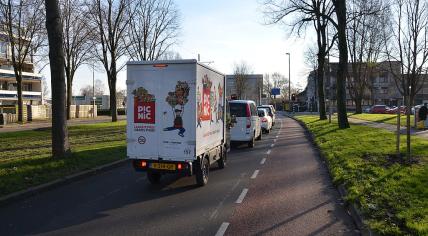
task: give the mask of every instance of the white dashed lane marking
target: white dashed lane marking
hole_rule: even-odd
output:
[[[251,175],[251,179],[255,179],[257,176],[259,172],[259,170],[255,170],[252,176]]]
[[[267,158],[263,158],[260,163],[262,165],[265,163],[266,159]]]
[[[216,234],[214,235],[217,236],[223,236],[225,233],[230,223],[226,222],[223,222],[220,227]]]
[[[270,149],[269,149],[266,154],[269,155],[270,155],[271,151]]]
[[[246,189],[245,187],[236,201],[237,205],[238,204],[242,203],[248,191],[247,187]]]

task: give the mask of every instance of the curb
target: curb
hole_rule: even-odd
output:
[[[16,201],[21,200],[45,191],[49,190],[83,179],[83,178],[98,174],[122,165],[129,161],[129,159],[123,159],[110,163],[95,167],[88,170],[83,171],[63,177],[59,179],[43,184],[37,186],[31,187],[27,189],[12,193],[3,197],[0,197],[0,206],[3,206],[12,203]]]
[[[356,203],[352,203],[346,200],[345,199],[348,194],[344,184],[335,187],[339,193],[341,198],[346,202],[346,206],[349,214],[352,218],[355,224],[360,231],[361,235],[366,236],[377,236],[377,234],[372,231],[364,222],[365,222],[363,215],[359,209],[358,205]],[[314,146],[316,151],[321,159],[323,163],[327,168],[331,180],[333,179],[331,169],[330,169],[326,159],[319,146],[315,141],[315,137],[309,130],[305,123],[299,120],[292,116],[286,114],[284,115],[294,120],[300,124],[305,130],[306,135]]]

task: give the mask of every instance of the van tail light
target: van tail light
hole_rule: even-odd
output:
[[[251,128],[251,118],[247,117],[246,122],[246,127],[247,129]]]
[[[267,118],[264,117],[262,120],[262,122],[267,122]]]
[[[251,117],[250,105],[248,104],[246,104],[246,115],[247,117]]]

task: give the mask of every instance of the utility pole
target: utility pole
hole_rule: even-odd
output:
[[[288,91],[289,93],[289,107],[290,105],[289,109],[291,109],[291,55],[290,53],[286,53],[287,56],[288,54],[289,64],[289,85],[288,83],[289,87]]]

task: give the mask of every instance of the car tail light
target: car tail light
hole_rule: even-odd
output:
[[[141,161],[141,167],[145,168],[146,166],[147,168],[147,162],[145,161]]]
[[[262,122],[267,122],[267,118],[264,117],[262,120]]]
[[[247,117],[251,117],[251,113],[250,106],[248,103],[246,106],[246,115]]]
[[[246,127],[247,129],[251,128],[251,118],[248,117],[246,120]]]

